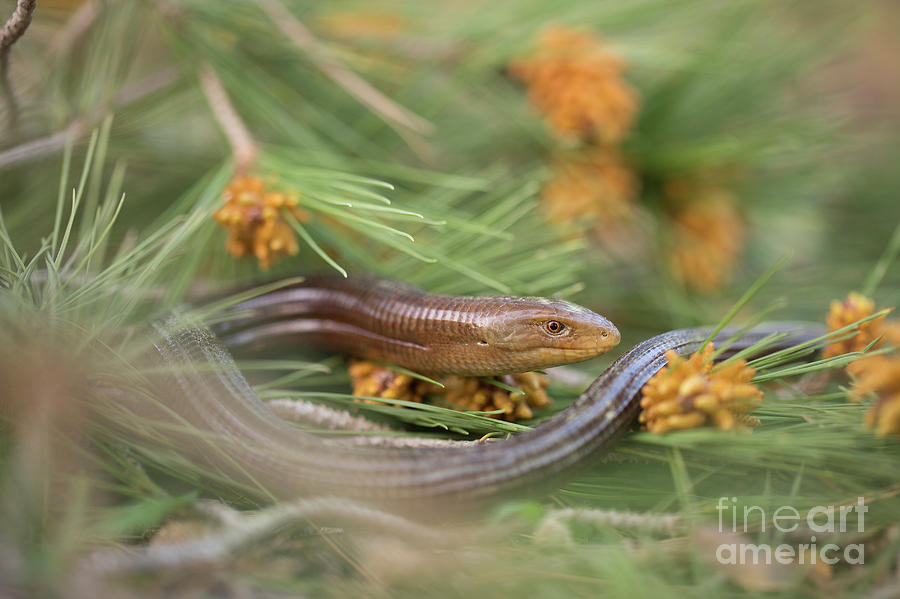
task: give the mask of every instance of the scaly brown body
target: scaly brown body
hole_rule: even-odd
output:
[[[246,318],[219,325],[217,332],[228,347],[289,342],[310,343],[364,358],[398,365],[427,374],[494,375],[526,372],[585,360],[606,352],[620,341],[619,332],[609,320],[578,305],[558,300],[504,296],[462,297],[431,294],[396,281],[367,277],[345,279],[337,277],[311,277],[301,283],[245,301],[233,309],[250,313]],[[558,332],[548,332],[548,323],[556,323],[562,327]]]
[[[313,495],[354,497],[389,505],[429,507],[451,499],[453,505],[544,482],[612,445],[612,441],[633,422],[638,409],[636,397],[643,384],[664,365],[666,350],[687,353],[696,350],[709,331],[701,328],[667,332],[635,346],[605,370],[571,407],[531,432],[498,442],[446,448],[360,447],[307,434],[276,417],[255,394],[217,337],[208,330],[173,320],[157,327],[162,339],[155,347],[172,372],[159,388],[164,408],[203,433],[184,435],[185,447],[213,466],[265,495],[283,499]],[[563,354],[540,346],[535,337],[522,333],[530,350],[500,345],[513,339],[516,326],[529,321],[570,318],[569,306],[553,311],[553,302],[504,298],[446,298],[411,289],[373,292],[375,298],[391,298],[387,307],[369,299],[364,286],[349,287],[312,280],[306,284],[309,302],[297,304],[280,291],[240,305],[251,316],[221,328],[223,338],[234,345],[267,344],[274,339],[288,337],[298,343],[304,330],[315,340],[365,356],[436,372],[492,373],[521,371],[539,358],[557,363]],[[814,325],[765,324],[751,330],[728,350],[739,351],[774,331],[789,333],[769,351],[813,338],[822,332]],[[479,341],[495,341],[492,351],[462,355],[477,351]],[[530,305],[541,312],[537,319],[519,312]],[[426,347],[428,351],[399,349],[411,342]],[[510,305],[519,316],[510,321],[505,307]],[[735,332],[726,330],[716,339],[721,342]],[[358,331],[363,328],[379,337]]]

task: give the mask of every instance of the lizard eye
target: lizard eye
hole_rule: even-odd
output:
[[[551,320],[544,323],[543,327],[546,332],[554,336],[562,334],[566,330],[566,326],[560,322],[555,320]]]

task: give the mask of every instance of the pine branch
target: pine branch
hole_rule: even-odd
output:
[[[89,115],[75,118],[61,130],[44,137],[21,144],[0,153],[0,170],[22,162],[55,153],[62,150],[69,139],[76,140],[91,130],[109,111],[129,105],[171,85],[179,78],[177,69],[169,67],[148,76],[125,88],[110,102],[94,111]]]
[[[87,0],[75,11],[50,44],[49,53],[54,56],[58,56],[67,50],[93,25],[100,13],[100,6],[98,0]]]
[[[277,415],[283,419],[304,424],[308,426],[314,426],[331,430],[342,430],[371,433],[373,432],[385,434],[394,431],[391,427],[372,421],[360,416],[355,416],[346,411],[334,409],[321,404],[294,399],[275,399],[267,402],[267,406]]]
[[[126,554],[119,549],[97,551],[88,558],[81,573],[87,575],[84,582],[92,581],[95,576],[103,577],[132,572],[184,570],[202,565],[223,564],[241,550],[289,525],[302,525],[313,519],[319,526],[330,524],[367,530],[383,530],[391,534],[430,544],[445,544],[452,536],[390,513],[381,511],[353,501],[330,497],[303,499],[247,514],[234,513],[221,519],[225,525],[222,530],[180,542],[140,548]]]
[[[17,5],[13,13],[9,18],[0,32],[0,88],[9,108],[7,123],[8,129],[12,130],[17,126],[19,108],[9,75],[9,57],[11,46],[24,34],[31,22],[37,0],[17,0]]]
[[[292,15],[279,0],[256,0],[258,4],[276,26],[300,49],[312,60],[321,71],[361,103],[371,109],[389,126],[406,141],[409,146],[421,156],[430,157],[434,152],[428,143],[416,134],[430,134],[434,129],[433,124],[390,99],[357,74],[351,71],[335,58],[322,50],[321,44],[304,24]]]
[[[238,171],[247,169],[255,160],[258,153],[258,147],[247,127],[236,111],[220,79],[211,66],[207,63],[201,66],[200,75],[200,83],[212,112],[231,147]]]
[[[63,129],[44,137],[27,142],[0,153],[0,169],[22,162],[57,152],[64,148],[69,139],[78,139],[85,131],[81,120],[76,119]]]

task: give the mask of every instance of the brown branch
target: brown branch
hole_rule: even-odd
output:
[[[119,549],[98,550],[88,557],[79,571],[84,583],[95,583],[97,578],[136,572],[171,571],[185,570],[211,564],[223,565],[235,555],[252,543],[257,543],[287,526],[307,523],[313,519],[317,526],[330,525],[367,531],[385,531],[392,535],[421,543],[425,546],[446,546],[456,535],[417,523],[395,514],[382,511],[354,501],[332,497],[295,500],[258,511],[225,516],[222,529],[183,541],[146,547],[135,547],[126,552]]]
[[[55,35],[49,46],[48,53],[52,56],[59,56],[69,49],[93,24],[100,13],[100,6],[98,0],[86,0],[71,16],[66,23]]]
[[[17,5],[13,13],[9,18],[0,32],[0,52],[7,52],[12,45],[23,35],[31,22],[36,3],[36,0],[17,0]]]
[[[61,130],[45,137],[27,142],[4,151],[0,152],[0,169],[31,159],[62,151],[70,137],[73,141],[80,137],[105,115],[110,110],[125,106],[172,84],[178,79],[178,71],[174,68],[167,68],[138,81],[123,89],[107,104],[94,111],[87,116],[75,118]]]
[[[258,152],[258,147],[246,126],[233,106],[224,87],[214,69],[208,64],[203,64],[200,71],[200,82],[208,104],[227,139],[232,149],[238,172],[247,168],[253,163]]]
[[[419,437],[373,436],[354,436],[350,437],[338,437],[325,442],[342,445],[352,445],[360,447],[413,448],[443,449],[465,447],[474,447],[489,442],[490,438],[484,438],[477,440],[460,440]]]
[[[27,160],[56,152],[64,148],[69,139],[75,140],[82,135],[84,130],[81,121],[75,119],[63,129],[48,136],[27,142],[0,153],[0,169]]]
[[[19,110],[18,105],[9,75],[9,56],[11,47],[25,32],[31,22],[33,13],[36,5],[36,0],[17,0],[17,4],[15,9],[0,32],[0,89],[8,105],[7,129],[13,130],[17,123]]]
[[[371,421],[361,416],[355,416],[345,411],[330,408],[323,405],[301,400],[285,398],[266,401],[266,405],[277,415],[283,419],[308,425],[333,430],[347,430],[363,432],[372,432],[389,433],[394,431],[391,427]]]
[[[412,146],[424,144],[424,140],[411,140],[410,133],[415,132],[425,134],[431,133],[434,128],[433,124],[393,101],[358,75],[347,68],[333,56],[323,51],[320,41],[277,0],[256,0],[259,5],[273,23],[299,48],[304,52],[321,71],[361,103],[367,106],[377,114]]]

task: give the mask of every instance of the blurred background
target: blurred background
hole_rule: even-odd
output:
[[[841,3],[698,2],[574,3],[551,7],[527,2],[420,7],[417,3],[305,4],[287,21],[281,5],[193,2],[50,3],[44,2],[28,35],[18,44],[11,65],[16,114],[4,102],[5,129],[0,157],[5,216],[13,238],[27,250],[51,227],[63,153],[69,139],[75,166],[83,159],[93,130],[104,133],[86,196],[85,214],[116,184],[128,198],[111,239],[136,231],[177,203],[198,179],[231,158],[237,170],[266,179],[275,190],[296,192],[309,218],[309,233],[348,270],[374,270],[452,292],[560,293],[609,312],[627,333],[639,337],[662,326],[709,321],[709,311],[727,306],[746,281],[787,251],[793,255],[786,271],[795,310],[818,311],[835,283],[854,288],[882,251],[900,212],[892,196],[897,122],[896,7],[887,1],[851,8]],[[353,194],[318,177],[314,193],[304,189],[319,168],[388,181],[392,203],[426,218],[356,210],[353,225],[339,201]],[[202,73],[212,73],[251,139],[253,157],[236,156],[204,90]],[[195,258],[207,277],[229,280],[259,273],[253,259],[221,260],[227,232],[209,226],[207,252]],[[369,222],[393,222],[417,238],[416,252],[452,254],[435,266],[396,262]],[[271,275],[327,267],[305,244],[297,255],[273,261]]]
[[[900,6],[896,2],[630,0],[402,2],[41,0],[27,33],[9,49],[8,83],[0,99],[0,201],[5,233],[25,261],[46,252],[57,268],[98,282],[66,304],[16,284],[5,290],[4,372],[21,372],[22,339],[33,337],[8,323],[64,321],[66,344],[49,334],[66,392],[42,390],[55,417],[74,418],[51,398],[80,397],[90,368],[104,370],[79,334],[115,347],[131,328],[202,295],[311,271],[376,272],[443,293],[541,295],[567,298],[607,315],[623,333],[623,347],[675,327],[716,323],[763,272],[784,255],[789,259],[752,302],[778,319],[822,320],[832,300],[861,289],[887,308],[900,300],[900,268],[877,269],[900,222],[900,40]],[[529,527],[544,504],[508,507],[518,525],[501,547],[447,559],[480,572],[464,581],[401,546],[360,543],[343,562],[340,539],[325,549],[311,537],[283,539],[277,556],[248,558],[263,574],[207,575],[197,593],[254,589],[273,593],[445,593],[527,588],[545,593],[675,594],[686,588],[725,594],[765,591],[855,593],[882,584],[897,566],[897,512],[881,511],[878,543],[891,548],[867,574],[818,573],[723,575],[700,564],[685,546],[706,552],[702,539],[664,545],[641,537],[620,555],[622,535],[593,527],[579,557],[554,549],[546,568],[534,568],[545,553]],[[651,462],[596,471],[554,497],[564,505],[690,513],[701,500],[738,492],[739,481],[774,505],[788,495],[813,504],[871,491],[893,496],[892,471],[876,478],[881,462],[859,470],[853,444],[831,480],[799,485],[797,473],[807,467],[828,469],[844,443],[862,443],[846,429],[862,413],[842,399],[833,423],[841,437],[809,436],[791,462],[792,437],[740,441],[735,463],[720,455],[733,441],[629,441],[632,458]],[[169,518],[211,491],[192,477],[152,471],[154,459],[112,443],[85,468],[98,491],[81,494],[82,521],[103,522],[88,533],[71,522],[58,531],[48,524],[61,496],[41,490],[42,505],[6,488],[7,519],[29,504],[40,527],[24,526],[3,540],[1,573],[18,589],[60,590],[42,577],[69,570],[78,548],[101,539],[144,541]],[[349,381],[343,362],[331,361],[328,375],[309,375],[298,389],[345,389]],[[42,459],[21,462],[10,423],[5,430],[7,487],[17,468],[59,467]],[[113,282],[159,291],[151,303],[114,300]],[[28,413],[32,391],[9,392],[4,422]],[[405,416],[384,408],[381,417],[434,430],[444,416]],[[237,197],[249,193],[272,212],[253,225]],[[569,404],[579,389],[560,388],[553,408],[522,423],[530,426]],[[604,357],[579,368],[589,381],[613,358]],[[379,563],[375,556],[388,551],[416,567]],[[683,486],[690,474],[711,484],[704,493]],[[887,460],[897,450],[866,445]],[[30,365],[48,360],[40,343]],[[13,13],[14,2],[2,0],[0,16]],[[450,584],[442,592],[423,570]],[[471,425],[469,435],[498,432]],[[282,561],[300,553],[303,567]],[[477,567],[496,558],[496,572]],[[771,460],[771,472],[753,465]]]

